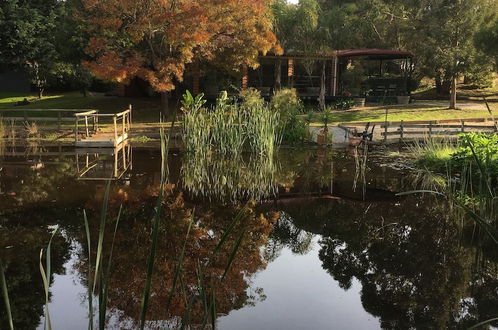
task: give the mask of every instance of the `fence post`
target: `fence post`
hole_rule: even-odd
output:
[[[388,108],[386,108],[385,111],[385,120],[384,135],[385,133],[384,138],[384,143],[388,142],[387,141],[388,125],[388,120],[387,122],[388,114]]]
[[[117,120],[116,116],[113,116],[114,132],[114,144],[116,145],[118,137],[117,130]]]
[[[403,140],[403,129],[404,131],[403,124],[403,120],[401,120],[400,127],[400,142],[404,141]]]
[[[61,111],[58,111],[58,130],[61,130]]]
[[[23,112],[25,122],[26,121],[28,120],[27,112],[25,109]]]
[[[465,124],[464,120],[461,120],[461,132],[464,133],[465,131]]]
[[[125,133],[126,119],[126,115],[125,113],[122,117],[122,134],[124,140]]]
[[[79,141],[78,140],[78,125],[79,117],[77,116],[75,116],[75,142]]]
[[[429,139],[432,139],[432,121],[430,121],[429,124]]]
[[[85,130],[86,136],[88,139],[89,135],[88,119],[88,118],[87,114],[86,116],[85,114]]]

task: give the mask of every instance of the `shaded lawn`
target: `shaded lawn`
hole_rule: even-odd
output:
[[[390,107],[387,119],[389,121],[412,121],[454,119],[459,119],[483,117],[490,117],[489,112],[484,110],[452,110],[442,107],[427,107],[414,105],[406,108],[401,108]],[[355,122],[385,122],[385,109],[378,109],[368,109],[341,111],[332,111],[332,124]],[[314,122],[320,123],[322,122],[320,113],[314,113]]]
[[[133,120],[137,122],[158,122],[161,108],[159,98],[135,98],[123,97],[105,96],[101,93],[92,93],[85,98],[80,92],[71,92],[52,95],[48,95],[39,100],[34,95],[30,95],[0,92],[0,109],[13,109],[21,111],[25,109],[94,109],[98,110],[102,113],[114,113],[126,110],[131,103],[133,107]],[[22,101],[25,97],[32,103],[24,106],[15,106],[15,102]],[[35,116],[45,116],[39,113]]]

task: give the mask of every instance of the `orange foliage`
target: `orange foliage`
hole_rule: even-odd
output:
[[[238,70],[243,63],[256,68],[258,53],[265,53],[276,45],[276,39],[271,30],[268,5],[271,0],[90,0],[82,0],[84,9],[80,16],[85,20],[92,36],[86,52],[95,60],[84,63],[98,78],[111,81],[126,82],[135,77],[139,77],[149,82],[156,91],[163,92],[173,90],[175,81],[182,81],[186,65],[195,59],[217,61],[233,70]]]

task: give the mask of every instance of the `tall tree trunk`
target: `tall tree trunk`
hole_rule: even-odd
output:
[[[161,95],[161,108],[162,110],[163,120],[168,120],[170,115],[169,102],[170,92],[162,92]]]
[[[38,99],[41,99],[43,96],[44,88],[42,86],[38,86],[37,89]]]
[[[326,81],[326,63],[327,62],[323,61],[322,66],[321,78],[320,83],[320,84],[319,105],[321,109],[325,109],[325,105]]]
[[[449,108],[452,109],[456,109],[457,97],[457,76],[453,77],[451,82],[450,99],[450,104]]]
[[[282,60],[278,59],[275,64],[275,81],[274,90],[276,91],[281,89],[281,61]]]

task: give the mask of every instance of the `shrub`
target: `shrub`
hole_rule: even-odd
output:
[[[484,171],[490,176],[496,178],[498,175],[498,135],[494,134],[478,133],[470,133],[468,134],[461,134],[459,142],[459,147],[451,158],[452,165],[460,170],[461,170],[467,165],[474,165]]]
[[[239,97],[240,95],[241,101],[241,105],[244,110],[249,110],[256,107],[260,107],[264,105],[264,100],[261,96],[261,92],[259,90],[252,88],[247,89],[247,90],[240,92]]]
[[[295,89],[281,89],[276,92],[271,100],[270,104],[271,108],[278,112],[280,117],[280,120],[284,122],[291,119],[293,116],[302,113],[303,105]]]

